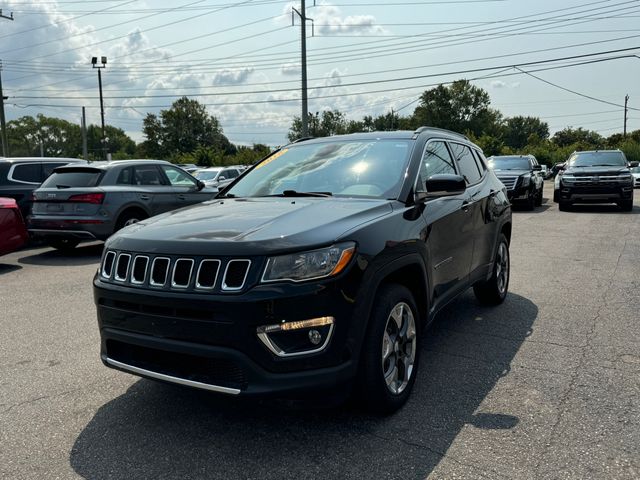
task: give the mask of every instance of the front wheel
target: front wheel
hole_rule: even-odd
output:
[[[629,200],[625,200],[620,202],[619,205],[620,209],[627,212],[633,210],[633,199]]]
[[[535,205],[537,206],[541,206],[543,201],[543,187],[544,189],[543,185],[539,190],[536,197]]]
[[[502,303],[506,297],[508,289],[510,274],[510,262],[509,245],[505,235],[501,234],[499,238],[494,262],[492,275],[489,280],[477,283],[473,287],[475,296],[480,303],[488,305],[496,305]]]
[[[560,201],[559,204],[559,210],[562,211],[570,211],[571,207],[571,203],[567,202]]]
[[[412,294],[406,287],[396,284],[390,284],[382,287],[376,295],[368,329],[364,340],[357,383],[359,401],[368,410],[378,413],[389,414],[400,408],[407,400],[414,384],[417,371],[419,355],[419,339],[420,325],[418,311]]]

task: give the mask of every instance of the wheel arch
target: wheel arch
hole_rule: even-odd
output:
[[[118,229],[120,225],[123,218],[127,215],[134,213],[141,213],[143,218],[149,218],[150,214],[143,206],[136,204],[132,204],[126,206],[122,208],[116,217],[116,220],[114,224],[115,228]]]

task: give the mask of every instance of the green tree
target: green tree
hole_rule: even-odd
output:
[[[56,157],[79,157],[82,151],[81,131],[79,126],[62,119],[39,114],[35,117],[25,116],[7,123],[7,134],[10,154],[14,156],[40,156],[40,155]]]
[[[314,137],[324,137],[334,135],[347,133],[349,124],[344,114],[337,110],[326,110],[321,113],[317,112],[314,114],[309,111],[308,118],[308,126],[309,136]],[[289,131],[288,136],[289,141],[293,141],[302,137],[302,121],[300,117],[295,116]]]
[[[193,153],[200,147],[222,151],[226,154],[235,154],[235,148],[223,133],[223,130],[217,118],[207,113],[206,107],[197,101],[182,97],[174,102],[169,110],[161,110],[159,117],[150,113],[143,121],[143,133],[145,140],[140,148],[141,152],[158,158],[170,158],[182,153]]]
[[[441,85],[425,92],[421,95],[419,104],[414,111],[412,121],[413,129],[423,125],[442,128],[462,133],[469,132],[478,137],[484,134],[494,135],[499,132],[502,121],[502,115],[496,110],[490,108],[490,97],[486,91],[473,85],[467,80],[458,80],[447,86]]]
[[[136,152],[136,144],[122,129],[108,125],[105,128],[106,148],[106,152],[111,153],[112,159],[129,159],[134,157]],[[101,160],[105,158],[105,149],[102,143],[102,130],[100,126],[92,124],[87,127],[87,147],[89,158],[95,160]]]
[[[604,138],[596,132],[580,128],[575,129],[571,127],[568,127],[555,133],[552,138],[552,141],[559,147],[575,146],[577,150],[598,149],[602,149],[605,144]]]
[[[516,117],[507,118],[504,123],[504,131],[503,138],[505,145],[509,146],[516,149],[520,149],[530,143],[536,143],[532,137],[542,140],[546,140],[549,136],[549,127],[547,123],[542,121],[536,117],[514,116]]]

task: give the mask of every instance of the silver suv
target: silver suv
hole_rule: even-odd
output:
[[[213,198],[218,190],[209,188],[183,170],[165,161],[153,160],[129,160],[112,162],[95,162],[88,165],[57,167],[50,177],[35,191],[32,211],[28,219],[29,232],[32,236],[42,238],[56,249],[72,249],[82,240],[104,240],[121,228],[152,216]]]

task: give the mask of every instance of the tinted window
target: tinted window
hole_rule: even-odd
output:
[[[602,152],[576,152],[569,158],[568,162],[570,167],[593,166],[626,166],[627,162],[622,152],[600,151]]]
[[[124,169],[120,172],[116,181],[116,185],[130,185],[132,184],[133,174],[133,168],[129,167]]]
[[[481,152],[476,150],[473,150],[473,151],[477,166],[480,172],[484,173],[487,169],[486,164],[486,160]]]
[[[405,178],[411,142],[407,140],[388,140],[372,139],[351,141],[324,139],[320,142],[295,144],[277,152],[258,164],[226,193],[240,197],[247,197],[277,195],[289,190],[300,192],[321,192],[347,196],[359,196],[379,198],[397,198]]]
[[[195,186],[194,180],[185,172],[177,168],[166,166],[161,166],[170,181],[171,185],[178,186]]]
[[[227,179],[237,178],[238,174],[237,170],[231,169],[227,169],[229,170],[224,170],[221,174],[221,176],[223,176]]]
[[[18,164],[14,166],[13,171],[11,175],[12,179],[20,182],[39,183],[42,181],[41,171],[41,167],[40,163],[27,163],[23,164]]]
[[[93,187],[97,185],[101,176],[101,170],[64,170],[55,172],[44,181],[41,188],[62,188],[85,187]]]
[[[461,144],[454,143],[450,143],[455,160],[456,159],[460,173],[464,177],[467,184],[473,184],[477,182],[481,179],[481,174],[476,163],[476,161],[469,147]]]
[[[161,180],[160,173],[157,168],[153,165],[135,166],[134,181],[135,185],[162,185],[163,183]]]
[[[198,179],[203,181],[208,180],[214,180],[220,171],[221,170],[201,170],[196,172],[195,172],[194,176]]]
[[[423,188],[426,180],[430,177],[437,174],[456,174],[456,172],[453,161],[447,148],[445,143],[440,141],[433,141],[428,144],[424,153],[421,166],[419,180],[419,190]]]
[[[61,166],[65,165],[68,163],[54,162],[50,162],[48,163],[44,163],[42,164],[42,168],[43,178],[45,178],[46,179],[49,175],[50,176],[54,169]]]
[[[501,156],[499,157],[491,157],[489,160],[489,167],[495,170],[529,170],[531,167],[528,157],[512,156]]]

